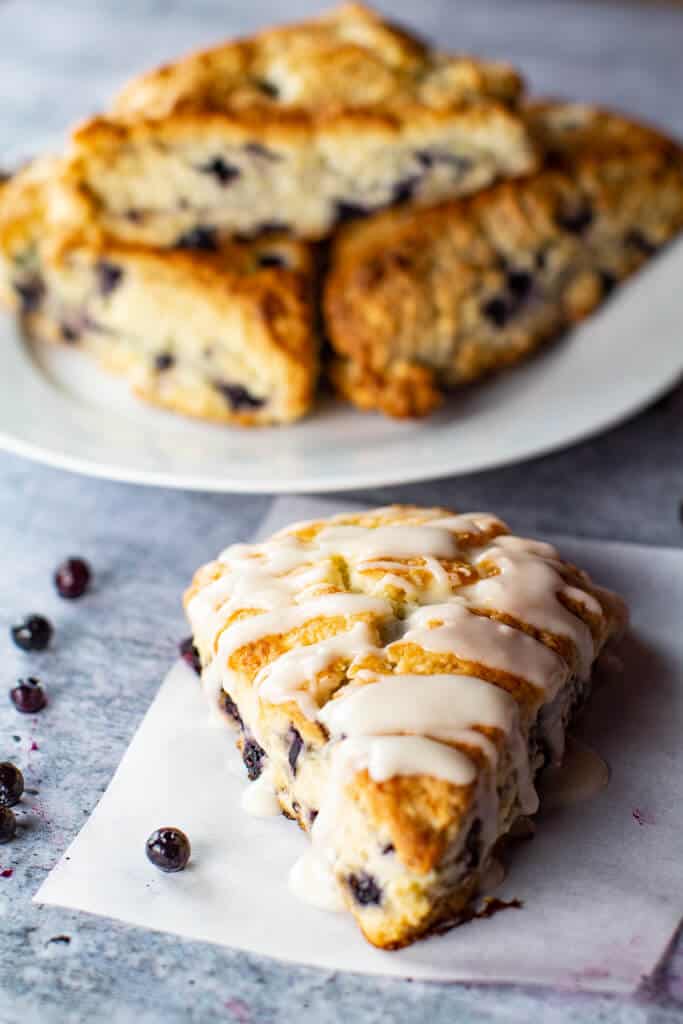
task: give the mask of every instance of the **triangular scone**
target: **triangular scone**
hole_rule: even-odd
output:
[[[534,776],[547,761],[561,761],[567,725],[590,693],[592,665],[606,641],[625,626],[626,612],[620,599],[597,586],[548,544],[512,537],[500,519],[484,514],[457,515],[445,509],[397,506],[294,525],[262,543],[234,545],[197,573],[184,601],[203,667],[203,684],[211,702],[239,727],[238,743],[250,777],[274,788],[283,811],[312,835],[312,850],[292,872],[296,888],[315,901],[327,876],[371,943],[393,949],[459,919],[478,891],[494,845],[519,816],[537,810]]]
[[[517,106],[522,87],[518,75],[507,66],[436,52],[359,4],[346,4],[319,18],[275,29],[195,53],[132,81],[115,101],[111,113],[85,123],[74,132],[70,171],[73,184],[94,200],[97,213],[108,230],[124,239],[167,245],[200,226],[253,235],[275,224],[302,238],[324,237],[340,220],[364,214],[409,197],[421,205],[476,190],[499,178],[526,172],[534,164],[534,148]]]
[[[185,248],[160,250],[119,242],[103,234],[90,217],[90,206],[63,181],[63,162],[49,157],[33,164],[0,187],[0,295],[20,313],[29,334],[66,343],[94,355],[106,369],[124,374],[140,397],[178,412],[220,422],[254,425],[287,422],[306,414],[313,400],[319,362],[311,294],[311,251],[305,244],[275,236],[248,242],[220,242],[210,232],[185,239]]]
[[[324,297],[326,332],[338,357],[332,372],[339,390],[358,406],[400,417],[424,415],[439,404],[445,392],[518,361],[571,324],[588,315],[614,288],[683,228],[683,149],[674,141],[618,115],[575,104],[544,103],[528,108],[529,122],[547,155],[540,171],[513,182],[503,182],[479,194],[426,210],[405,209],[389,211],[343,229],[333,243]]]

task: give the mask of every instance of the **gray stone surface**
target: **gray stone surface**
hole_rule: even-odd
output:
[[[0,759],[12,757],[24,768],[30,793],[22,806],[20,836],[0,851],[0,1024],[66,1024],[105,1017],[114,1024],[230,1020],[243,1024],[295,1021],[423,1021],[666,1022],[683,1018],[683,955],[679,954],[637,998],[628,1000],[506,988],[432,985],[369,979],[289,966],[30,903],[30,896],[98,800],[185,631],[178,598],[193,569],[223,545],[249,535],[269,506],[269,499],[155,491],[79,478],[0,455],[0,647],[6,689],[18,674],[39,674],[49,690],[50,706],[37,717],[20,716],[0,698]],[[0,0],[0,152],[29,152],[82,114],[97,109],[126,73],[228,32],[316,10],[315,2],[180,0]],[[520,62],[537,89],[608,101],[641,113],[683,135],[682,85],[683,10],[661,5],[488,0],[393,1],[382,6],[452,45]],[[678,546],[683,540],[678,504],[683,497],[683,389],[630,423],[570,451],[496,472],[354,495],[368,501],[415,500],[494,509],[520,530],[567,533]],[[7,628],[16,615],[35,610],[49,615],[57,626],[54,647],[43,655],[24,656],[9,643]],[[51,569],[71,552],[87,556],[95,568],[95,586],[80,602],[60,601],[51,586]]]

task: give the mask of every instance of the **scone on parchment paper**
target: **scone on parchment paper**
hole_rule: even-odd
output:
[[[319,899],[322,882],[344,902],[371,943],[390,950],[463,919],[480,889],[496,843],[520,816],[537,810],[534,777],[546,762],[561,761],[567,728],[591,691],[591,667],[606,642],[623,628],[627,616],[622,602],[567,562],[548,544],[514,537],[494,515],[456,515],[446,509],[396,506],[290,526],[263,543],[233,545],[197,572],[185,600],[209,700],[238,731],[238,742],[250,779],[273,789],[284,813],[312,835],[311,851],[293,870],[298,892]]]
[[[477,190],[496,179],[529,171],[535,151],[517,107],[522,88],[519,76],[507,66],[434,51],[360,4],[346,4],[316,19],[274,29],[193,54],[134,80],[122,92],[107,115],[86,122],[72,136],[71,181],[92,203],[94,212],[108,231],[124,239],[166,246],[198,228],[253,235],[276,226],[300,237],[322,238],[342,219],[360,215],[408,198],[421,205]]]
[[[343,229],[333,244],[324,300],[327,333],[338,358],[331,370],[339,391],[359,406],[400,417],[425,415],[438,405],[447,391],[516,362],[571,324],[588,315],[612,290],[615,284],[633,272],[683,227],[683,151],[679,145],[648,128],[617,115],[577,104],[538,104],[529,109],[531,123],[547,154],[543,168],[534,174],[428,210],[394,209]]]
[[[311,290],[311,251],[305,244],[278,237],[266,237],[250,242],[219,241],[207,232],[189,239],[198,249],[157,250],[113,240],[101,232],[88,217],[88,209],[62,180],[63,166],[59,159],[46,158],[36,162],[0,187],[0,294],[19,313],[29,334],[75,346],[95,357],[108,370],[126,375],[138,396],[177,412],[219,422],[253,425],[289,422],[304,415],[312,404],[317,378],[318,358]]]

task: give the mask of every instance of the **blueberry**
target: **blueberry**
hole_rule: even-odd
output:
[[[303,745],[303,740],[297,729],[292,726],[289,730],[288,735],[289,744],[288,761],[293,775],[296,776],[297,765],[297,761]]]
[[[257,79],[254,83],[255,87],[262,93],[270,98],[277,98],[279,94],[278,88],[272,83],[264,79]]]
[[[482,847],[481,830],[482,832],[482,823],[480,819],[476,819],[473,823],[464,845],[464,865],[466,870],[470,871],[476,869],[480,863]]]
[[[238,168],[226,162],[222,157],[218,156],[213,158],[205,164],[201,165],[197,168],[199,172],[210,175],[216,178],[220,185],[225,186],[235,179],[240,176],[241,172]]]
[[[373,877],[365,872],[349,875],[347,881],[356,902],[362,905],[380,904],[382,896],[381,889]]]
[[[371,208],[360,204],[356,204],[343,201],[337,201],[335,205],[335,220],[337,224],[345,223],[366,216],[373,211]]]
[[[224,691],[222,691],[219,698],[219,707],[241,727],[239,728],[243,728],[243,723],[237,706],[230,696]]]
[[[575,234],[581,234],[592,224],[594,217],[593,210],[588,202],[583,202],[578,205],[559,212],[556,219],[559,226],[570,233]]]
[[[16,833],[16,829],[17,825],[16,818],[12,810],[8,807],[0,806],[0,844],[4,844],[12,840]]]
[[[214,228],[202,226],[198,226],[182,235],[175,241],[175,248],[182,249],[194,249],[204,251],[217,251],[218,247],[217,231]]]
[[[234,411],[238,411],[242,409],[254,409],[262,407],[265,403],[265,399],[258,398],[250,393],[247,389],[240,385],[217,382],[214,386],[223,396],[228,402]]]
[[[528,296],[531,290],[533,282],[532,276],[528,272],[520,270],[511,270],[507,273],[506,280],[507,286],[512,295],[521,302]]]
[[[36,311],[41,305],[45,292],[45,287],[41,277],[37,276],[21,282],[14,282],[13,287],[20,300],[20,304],[22,313],[30,313]]]
[[[626,244],[645,255],[651,255],[655,253],[657,249],[657,245],[649,240],[639,229],[632,229],[626,235],[625,240]]]
[[[112,262],[104,260],[99,260],[95,267],[95,272],[97,281],[98,290],[101,296],[106,296],[113,292],[119,285],[123,277],[123,269]]]
[[[58,566],[54,578],[56,588],[60,596],[67,599],[74,599],[82,596],[89,584],[91,577],[91,571],[87,562],[77,557],[73,557],[66,560]]]
[[[26,651],[43,651],[48,647],[53,631],[51,623],[45,617],[38,615],[30,615],[11,628],[12,639],[17,646]]]
[[[413,196],[418,185],[421,180],[421,176],[417,175],[397,183],[394,187],[392,192],[391,205],[397,205],[401,203],[409,201]]]
[[[125,219],[132,223],[141,223],[144,219],[143,212],[135,208],[129,208],[124,214]]]
[[[175,358],[169,353],[160,353],[155,356],[154,363],[155,369],[160,372],[167,370],[173,367],[175,363]]]
[[[38,679],[32,677],[19,680],[17,686],[10,691],[10,698],[16,709],[22,713],[32,714],[40,711],[45,707],[47,702],[44,690]]]
[[[381,851],[383,855],[388,855],[395,852],[395,847],[393,843],[389,843],[382,847]]]
[[[280,155],[260,143],[255,142],[251,142],[244,145],[244,150],[251,155],[273,161],[278,161],[281,159]]]
[[[78,341],[81,332],[76,326],[71,323],[66,322],[62,322],[59,328],[61,339],[69,343],[73,343]]]
[[[258,779],[262,772],[263,768],[262,762],[266,755],[264,750],[260,746],[252,737],[245,740],[242,751],[242,758],[247,770],[248,778],[252,781]]]
[[[16,804],[20,799],[24,791],[24,780],[22,772],[11,762],[4,762],[0,764],[0,806],[10,807]]]
[[[146,854],[149,861],[162,871],[169,873],[183,870],[187,866],[191,853],[191,848],[189,840],[185,833],[179,829],[170,827],[163,827],[152,833],[146,842]]]
[[[281,254],[272,252],[265,252],[259,254],[257,257],[257,263],[259,267],[266,268],[277,268],[287,266],[287,263],[285,259]]]
[[[435,149],[420,150],[416,154],[418,162],[425,168],[430,168],[436,165],[440,164],[451,167],[455,173],[459,176],[466,173],[472,166],[471,160],[467,157]]]
[[[617,278],[612,272],[602,270],[604,271],[600,271],[600,278],[603,297],[607,297],[615,290],[617,283]]]
[[[506,297],[498,295],[493,297],[483,304],[482,311],[483,315],[497,327],[500,328],[504,327],[512,314],[512,310],[509,302]]]
[[[179,652],[181,657],[189,667],[193,669],[198,676],[201,672],[201,663],[199,653],[194,644],[192,635],[184,639],[179,645]]]

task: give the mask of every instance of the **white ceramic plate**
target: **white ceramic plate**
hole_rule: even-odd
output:
[[[9,317],[0,319],[0,447],[63,468],[112,479],[152,485],[229,492],[319,492],[404,483],[499,466],[560,448],[603,430],[636,412],[675,383],[683,371],[683,241],[647,268],[594,318],[537,358],[455,398],[440,413],[422,422],[393,422],[328,400],[303,422],[288,428],[241,430],[194,422],[146,406],[130,396],[124,382],[107,377],[76,350],[49,346],[29,349]]]

